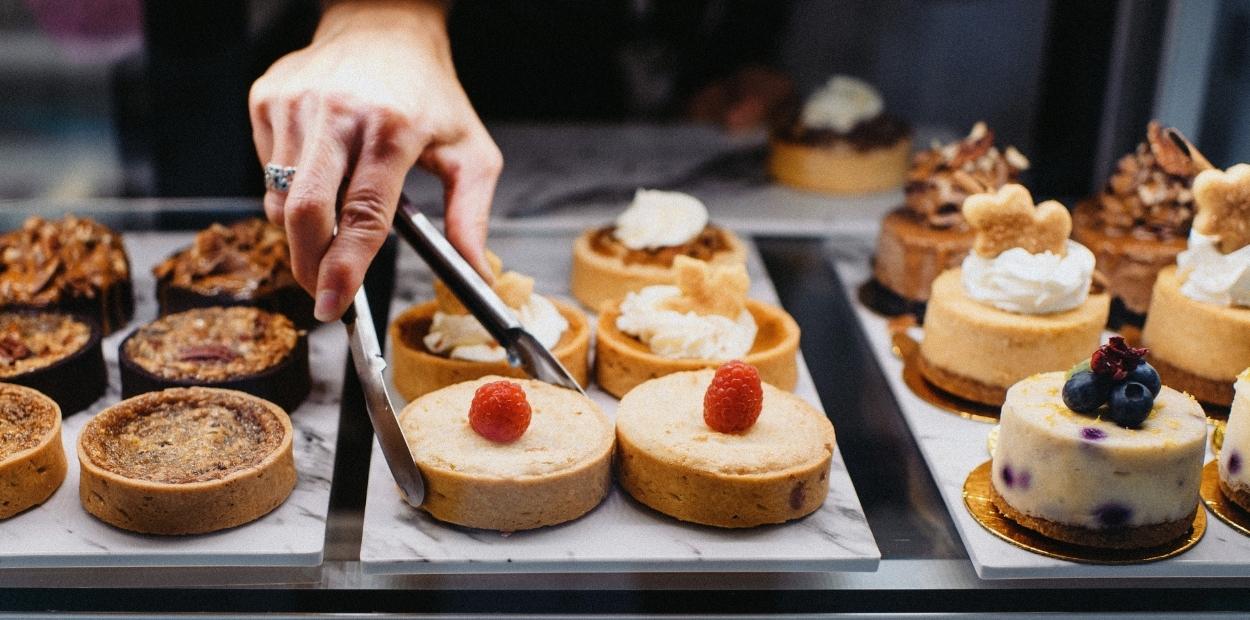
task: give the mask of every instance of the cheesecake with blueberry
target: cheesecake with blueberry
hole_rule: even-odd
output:
[[[1162,385],[1157,371],[1144,360],[1147,350],[1130,347],[1117,337],[1073,369],[1035,375],[1019,382],[1009,390],[1001,414],[998,440],[993,453],[991,499],[999,512],[1023,527],[1063,542],[1092,547],[1118,549],[1150,548],[1172,541],[1188,533],[1197,509],[1207,429],[1203,410],[1191,396]]]
[[[1250,464],[1246,460],[1250,455],[1250,367],[1239,375],[1235,387],[1235,396],[1226,427],[1222,446],[1218,460],[1219,484],[1222,492],[1230,499],[1244,510],[1250,511]]]

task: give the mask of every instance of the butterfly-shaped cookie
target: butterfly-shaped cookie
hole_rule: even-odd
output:
[[[674,259],[673,266],[676,276],[676,285],[681,289],[682,295],[666,301],[665,308],[679,312],[692,312],[704,316],[714,314],[736,319],[744,309],[750,281],[744,265],[712,265],[703,261],[679,255]]]
[[[1218,237],[1220,250],[1225,253],[1230,253],[1250,244],[1250,164],[1237,164],[1226,171],[1212,170],[1203,171],[1194,179],[1193,190],[1196,212],[1193,229],[1202,234]]]
[[[1047,201],[1035,206],[1032,197],[1026,188],[1017,184],[1007,184],[994,193],[974,194],[965,200],[962,209],[965,218],[976,233],[974,251],[982,257],[993,258],[1007,250],[1018,247],[1035,254],[1048,251],[1060,255],[1066,254],[1066,244],[1072,228],[1071,216],[1063,205],[1055,201]]]

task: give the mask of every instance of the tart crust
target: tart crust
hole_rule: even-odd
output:
[[[677,372],[719,367],[724,360],[688,359],[668,359],[652,353],[644,344],[615,327],[620,312],[618,303],[603,307],[598,319],[595,364],[595,378],[599,386],[611,395],[620,398],[643,382]],[[758,330],[753,349],[741,360],[756,367],[763,381],[786,390],[793,390],[797,382],[797,358],[800,330],[793,318],[779,307],[748,299],[745,306],[755,320]]]
[[[707,428],[702,418],[703,396],[716,371],[703,370],[672,374],[639,385],[621,400],[617,415],[617,477],[623,489],[641,503],[680,520],[726,528],[743,528],[798,519],[819,509],[828,494],[828,474],[835,444],[834,431],[826,416],[795,395],[764,383],[763,410],[754,427],[739,435],[720,434]]]
[[[0,442],[14,442],[13,446],[0,445],[0,519],[6,519],[44,502],[60,487],[67,472],[67,463],[61,436],[61,411],[56,402],[34,389],[0,382],[0,399],[25,401],[14,406],[26,405],[32,415],[8,421],[17,427],[10,433],[0,433]],[[10,447],[21,447],[13,452]]]
[[[604,303],[619,301],[629,292],[639,290],[647,286],[673,284],[675,280],[675,272],[672,267],[644,264],[627,264],[618,257],[606,256],[594,250],[592,240],[599,230],[591,229],[575,239],[571,272],[570,293],[588,309],[598,311]],[[721,230],[728,248],[715,254],[709,263],[717,265],[745,265],[747,252],[742,240],[726,228]]]
[[[1095,214],[1100,207],[1096,198],[1078,203],[1073,214],[1073,239],[1090,249],[1096,257],[1097,270],[1106,277],[1110,293],[1121,300],[1125,308],[1136,314],[1145,314],[1149,308],[1152,291],[1157,275],[1163,268],[1175,264],[1177,255],[1187,247],[1186,239],[1182,237],[1165,241],[1124,236],[1107,235],[1098,223]]]
[[[859,150],[844,141],[827,146],[815,146],[774,138],[770,139],[770,153],[768,164],[769,173],[782,184],[805,190],[836,194],[856,194],[882,191],[901,187],[905,180],[911,153],[911,138],[905,137],[890,145]]]
[[[1073,544],[1107,549],[1135,549],[1155,547],[1174,541],[1187,533],[1192,525],[1197,508],[1183,519],[1153,525],[1098,529],[1074,526],[1024,514],[1012,507],[997,491],[992,484],[989,493],[994,506],[1005,516],[1020,525],[1050,538]]]
[[[22,316],[34,317],[37,322],[42,314],[50,320],[58,319],[79,324],[89,332],[85,342],[71,351],[64,351],[60,357],[26,371],[0,378],[3,381],[32,388],[55,400],[63,415],[74,414],[88,407],[106,393],[108,381],[107,371],[102,352],[100,327],[93,321],[58,312],[32,311],[7,311],[14,320],[22,320]],[[20,343],[23,347],[30,343]]]
[[[117,527],[141,533],[174,535],[205,533],[233,527],[256,520],[284,502],[294,488],[297,477],[293,459],[291,422],[285,412],[274,404],[239,391],[194,387],[172,389],[140,395],[107,408],[90,421],[80,434],[77,447],[81,468],[79,496],[85,509],[99,519]],[[128,433],[125,425],[159,413],[184,414],[184,407],[192,410],[192,415],[182,415],[149,433]],[[227,431],[195,411],[217,406],[232,412],[238,426]],[[209,449],[209,445],[232,439],[234,450]],[[193,441],[178,441],[177,434],[193,434]],[[209,431],[218,435],[217,440],[205,436]]]
[[[611,468],[614,440],[612,423],[592,400],[576,392],[528,379],[511,379],[523,387],[532,410],[531,425],[517,441],[501,445],[481,437],[468,425],[468,410],[478,387],[506,377],[488,376],[436,390],[411,402],[400,415],[400,422],[426,485],[426,496],[421,508],[441,521],[477,528],[506,531],[526,530],[566,522],[586,514],[603,500],[611,486]]]
[[[882,223],[873,265],[875,278],[886,288],[909,301],[925,302],[929,299],[932,282],[945,270],[957,267],[972,249],[976,233],[968,227],[934,228],[915,216],[907,207],[900,207],[886,216]]]
[[[405,399],[411,400],[444,387],[490,375],[523,378],[527,377],[523,369],[511,367],[506,361],[484,362],[456,359],[428,352],[422,341],[438,308],[438,301],[430,301],[409,308],[392,322],[390,328],[394,384]],[[589,374],[590,325],[587,318],[580,310],[560,300],[550,299],[570,326],[552,350],[553,354],[580,385],[588,386]]]

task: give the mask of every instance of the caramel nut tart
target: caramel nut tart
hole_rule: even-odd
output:
[[[314,303],[310,295],[302,289],[293,276],[288,244],[284,230],[258,218],[250,218],[227,225],[215,224],[197,234],[192,244],[169,257],[152,269],[157,281],[157,298],[162,316],[194,308],[217,306],[251,306],[285,314],[301,328],[308,329],[317,325],[313,312]]]
[[[1104,292],[1093,292],[1094,258],[1088,249],[1067,239],[1071,225],[1068,210],[1054,201],[1035,206],[1027,190],[1017,185],[1007,185],[994,194],[976,194],[967,199],[962,210],[977,235],[973,251],[959,268],[946,271],[935,280],[925,316],[924,337],[920,345],[919,370],[926,379],[940,389],[964,399],[992,405],[1001,405],[1010,386],[1034,374],[1067,368],[1097,347],[1110,310],[1110,297]]]
[[[678,286],[653,286],[628,295],[622,303],[605,305],[598,318],[595,364],[596,383],[618,399],[644,381],[676,372],[715,367],[727,359],[739,358],[756,368],[765,381],[783,389],[793,389],[797,382],[797,353],[799,341],[799,326],[782,308],[745,298],[749,283],[744,266],[713,267],[700,261],[679,257],[675,263],[678,274]]]
[[[884,113],[881,96],[870,84],[848,76],[835,76],[808,98],[800,110],[788,117],[771,137],[768,171],[780,183],[800,189],[835,194],[857,194],[893,189],[903,184],[911,149],[911,128],[900,120]]]
[[[1186,241],[1194,216],[1192,184],[1198,172],[1212,167],[1205,157],[1174,128],[1165,128],[1156,120],[1148,124],[1146,140],[1137,146],[1136,150],[1120,159],[1114,172],[1098,195],[1078,204],[1074,212],[1073,238],[1094,251],[1098,270],[1106,276],[1110,292],[1131,313],[1143,315],[1147,312],[1155,279],[1159,271],[1175,262],[1177,255],[1186,248]]]
[[[1250,464],[1247,460],[1250,456],[1250,367],[1238,376],[1235,386],[1235,395],[1225,430],[1223,443],[1218,456],[1219,485],[1223,494],[1244,510],[1250,511]]]
[[[26,386],[38,390],[56,401],[62,413],[68,415],[85,409],[102,396],[107,388],[107,372],[102,352],[100,329],[94,322],[69,314],[47,311],[27,310],[23,311],[0,311],[0,381]]]
[[[570,288],[572,295],[587,308],[597,311],[605,302],[618,301],[628,293],[652,285],[671,284],[676,280],[672,262],[679,255],[719,265],[746,264],[746,248],[742,241],[732,232],[709,223],[706,208],[693,196],[672,192],[639,189],[631,206],[620,215],[613,226],[587,231],[575,239]]]
[[[709,369],[675,373],[644,382],[625,395],[617,410],[617,477],[623,489],[641,503],[678,520],[726,528],[744,528],[793,520],[817,511],[829,492],[828,474],[835,444],[834,431],[827,417],[799,397],[763,382],[746,363],[734,362],[715,370]]]
[[[1066,375],[1060,371],[1031,376],[1010,388],[1002,410],[999,436],[993,452],[991,498],[999,512],[1024,527],[1064,542],[1091,547],[1121,549],[1158,547],[1185,535],[1191,527],[1198,505],[1206,437],[1205,415],[1194,398],[1161,384],[1157,371],[1142,360],[1146,350],[1128,347],[1117,337]]]
[[[57,221],[31,216],[20,229],[0,235],[0,307],[11,309],[33,309],[65,312],[81,316],[99,324],[104,335],[112,333],[130,321],[134,312],[134,299],[129,262],[121,237],[110,229],[90,219],[68,215]]]
[[[964,220],[961,209],[965,199],[972,194],[996,191],[1005,184],[1017,182],[1021,173],[1029,167],[1029,161],[1011,145],[1000,151],[994,144],[994,135],[983,122],[978,122],[963,140],[933,147],[916,154],[908,171],[904,205],[893,211],[883,220],[873,263],[874,277],[883,287],[906,302],[923,303],[929,299],[932,283],[941,272],[959,265],[971,250],[976,234]]]
[[[53,400],[31,388],[4,383],[0,383],[0,519],[6,519],[44,502],[60,487],[67,473],[67,463],[61,436],[61,411]]]
[[[564,523],[586,514],[602,501],[611,486],[611,460],[614,443],[612,424],[593,401],[574,391],[531,380],[489,376],[435,390],[414,400],[400,413],[400,423],[426,484],[426,498],[421,508],[437,519],[462,526],[503,531],[517,531]]]
[[[394,383],[404,398],[411,400],[437,389],[489,375],[525,377],[524,370],[508,365],[505,351],[441,282],[435,282],[436,299],[410,308],[393,320],[390,327]],[[515,311],[521,323],[543,343],[582,386],[587,384],[589,373],[590,326],[585,314],[569,304],[533,293],[533,279],[514,272],[503,272],[497,258],[491,255],[496,274],[494,288],[506,305]]]
[[[173,387],[203,386],[239,390],[270,401],[287,411],[294,411],[310,393],[311,385],[307,337],[287,316],[250,307],[199,308],[164,316],[136,330],[120,344],[119,355],[123,398]]]
[[[207,533],[248,523],[265,515],[283,503],[296,485],[291,422],[284,411],[272,403],[235,390],[196,387],[167,389],[127,399],[102,411],[82,429],[77,447],[81,468],[79,498],[88,513],[111,525],[138,533],[171,535]]]

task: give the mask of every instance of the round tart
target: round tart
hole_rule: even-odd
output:
[[[1129,312],[1139,315],[1145,314],[1149,308],[1153,287],[1159,272],[1166,267],[1174,265],[1178,254],[1186,248],[1185,237],[1143,238],[1131,235],[1110,235],[1105,228],[1094,224],[1099,205],[1092,201],[1085,201],[1075,206],[1073,218],[1073,238],[1090,249],[1095,254],[1098,271],[1105,277],[1109,291]]]
[[[214,307],[194,309],[162,317],[136,330],[120,344],[119,355],[123,398],[173,387],[205,386],[240,390],[270,401],[287,411],[294,411],[308,395],[311,385],[307,337],[287,316],[249,307]]]
[[[61,437],[61,411],[54,401],[37,391],[26,387],[0,383],[0,519],[6,519],[42,503],[53,494],[63,481],[67,471],[67,463]]]
[[[1074,412],[1059,398],[1065,383],[1064,372],[1052,372],[1027,378],[1009,389],[1001,413],[1001,428],[993,455],[991,499],[999,511],[1022,526],[1063,542],[1102,548],[1149,548],[1174,540],[1188,532],[1197,509],[1206,434],[1205,416],[1194,399],[1168,387],[1162,387],[1145,419],[1136,427],[1126,428],[1109,421],[1106,408],[1086,415]]]
[[[1160,271],[1154,287],[1150,312],[1143,331],[1143,344],[1151,349],[1153,362],[1166,382],[1197,397],[1201,401],[1228,407],[1233,401],[1233,384],[1240,372],[1250,365],[1250,308],[1210,304],[1191,299],[1181,291],[1182,282],[1174,265]]]
[[[638,501],[658,511],[684,521],[734,529],[783,522],[805,516],[820,508],[828,492],[828,474],[835,444],[833,428],[827,417],[793,394],[764,383],[762,410],[754,424],[743,433],[723,433],[710,429],[704,418],[704,396],[717,371],[709,369],[676,373],[642,383],[623,397],[617,411],[617,475],[622,488]]]
[[[92,220],[68,215],[59,220],[47,220],[32,216],[25,221],[22,228],[0,235],[0,308],[54,310],[82,316],[97,323],[105,336],[129,322],[134,313],[134,297],[128,258],[120,236],[108,228]]]
[[[254,521],[283,503],[295,486],[296,476],[292,448],[292,429],[288,415],[272,403],[238,391],[195,387],[177,388],[144,394],[115,404],[94,417],[80,433],[77,449],[81,466],[80,499],[85,509],[97,518],[122,529],[151,534],[194,534],[221,530]]]
[[[1222,446],[1218,456],[1219,485],[1222,492],[1230,499],[1244,510],[1250,511],[1250,464],[1247,460],[1250,456],[1250,367],[1239,375],[1235,387],[1235,395],[1226,427]]]
[[[65,313],[33,311],[0,311],[0,381],[26,386],[42,392],[57,402],[63,414],[69,415],[86,408],[102,396],[107,388],[107,372],[102,353],[100,329],[95,323]]]
[[[157,282],[157,298],[162,316],[194,308],[217,306],[252,306],[286,315],[302,328],[310,328],[318,324],[313,315],[314,304],[310,295],[300,287],[292,275],[288,244],[283,229],[258,218],[250,218],[227,225],[216,224],[198,233],[192,245],[167,258],[153,269]]]
[[[411,402],[400,415],[400,423],[426,484],[426,498],[421,508],[439,520],[469,527],[506,531],[524,530],[566,522],[584,515],[601,502],[611,486],[610,470],[614,441],[611,422],[591,400],[574,391],[531,380],[511,379],[522,388],[532,411],[528,429],[516,440],[504,444],[485,438],[470,426],[469,412],[478,388],[505,378],[490,376],[436,390]]]

